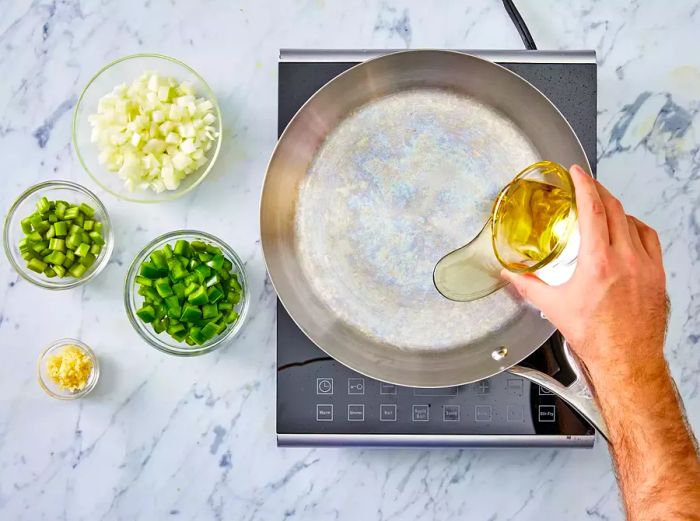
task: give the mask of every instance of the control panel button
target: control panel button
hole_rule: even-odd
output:
[[[380,382],[380,394],[383,395],[396,395],[397,393],[397,386],[395,385],[383,382]]]
[[[523,395],[523,380],[519,379],[508,379],[506,387],[507,391],[511,394],[519,397]]]
[[[542,396],[549,395],[553,395],[553,393],[549,390],[543,387],[539,386],[538,385],[539,391],[539,395]]]
[[[492,407],[489,405],[475,405],[475,421],[480,422],[490,422],[492,419]]]
[[[316,404],[316,421],[333,421],[333,404]]]
[[[524,418],[523,407],[520,405],[508,405],[507,410],[507,422],[522,422]]]
[[[556,410],[555,405],[538,405],[538,422],[556,422]]]
[[[333,395],[333,378],[322,377],[324,378],[317,378],[316,391],[318,395]]]
[[[412,405],[412,422],[429,422],[429,405]]]
[[[365,395],[365,382],[364,378],[348,378],[348,395]]]
[[[414,396],[446,396],[450,397],[457,396],[460,388],[456,387],[429,388],[415,388],[413,391]]]
[[[348,421],[363,421],[365,420],[364,416],[365,408],[364,404],[349,404],[347,408],[347,417]]]
[[[476,385],[477,394],[484,395],[489,393],[490,391],[490,382],[487,380],[483,380],[474,385]]]
[[[380,404],[380,421],[397,421],[397,404]]]
[[[456,422],[460,421],[460,405],[443,405],[443,421],[448,422]]]

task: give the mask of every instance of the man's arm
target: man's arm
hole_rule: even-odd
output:
[[[700,471],[695,443],[685,421],[681,404],[664,360],[650,360],[642,366],[637,366],[631,371],[619,367],[614,370],[596,365],[589,370],[601,408],[609,429],[611,448],[619,476],[620,486],[630,520],[700,520]]]
[[[512,282],[521,295],[542,311],[562,333],[585,366],[609,431],[611,448],[629,520],[700,520],[700,463],[697,446],[684,417],[681,403],[663,355],[668,309],[661,247],[656,232],[635,218],[626,215],[622,206],[608,191],[575,165],[570,171],[574,180],[582,241],[576,270],[571,280],[562,286],[550,287],[531,275],[518,275],[504,271],[503,276]]]

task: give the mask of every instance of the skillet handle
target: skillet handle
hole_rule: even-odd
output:
[[[576,378],[569,386],[565,386],[550,376],[537,370],[517,365],[508,369],[509,372],[527,379],[556,394],[575,409],[592,424],[605,440],[609,443],[609,435],[606,423],[592,394],[590,386],[581,366],[565,341],[563,341],[563,353]]]

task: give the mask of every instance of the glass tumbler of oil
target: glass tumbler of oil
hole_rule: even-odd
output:
[[[574,272],[580,243],[574,186],[568,171],[559,164],[548,161],[542,161],[526,167],[499,193],[494,202],[489,220],[477,237],[464,246],[448,254],[437,263],[434,272],[434,283],[439,292],[451,300],[469,301],[478,299],[492,293],[505,285],[500,273],[503,267],[511,271],[534,273],[545,282],[551,285],[558,285],[567,281]]]

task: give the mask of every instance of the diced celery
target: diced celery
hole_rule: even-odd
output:
[[[33,230],[33,229],[30,218],[25,218],[20,221],[21,228],[24,233],[26,234],[30,234]]]
[[[81,257],[83,257],[89,254],[89,250],[90,248],[89,244],[85,243],[81,243],[75,250],[75,255]]]
[[[96,259],[95,255],[91,253],[88,253],[82,257],[80,261],[80,265],[81,264],[87,268],[91,267],[94,263]]]
[[[54,232],[56,237],[64,237],[67,235],[68,231],[68,227],[66,221],[59,221],[53,224]]]
[[[86,267],[79,263],[76,263],[72,265],[72,266],[69,270],[69,274],[76,278],[79,278],[83,276],[87,269]]]
[[[72,206],[65,210],[64,215],[64,220],[74,220],[78,217],[79,213],[79,208],[76,206]]]
[[[65,243],[65,239],[56,238],[52,238],[49,242],[49,249],[64,252],[66,251]]]
[[[30,259],[27,265],[29,269],[38,273],[43,273],[44,271],[47,267],[47,263],[46,263],[39,259],[33,258],[31,259]]]
[[[40,200],[36,203],[37,211],[40,213],[47,213],[51,208],[51,204],[45,196],[40,198]]]
[[[95,213],[94,209],[85,203],[81,203],[79,206],[79,210],[86,216],[89,218],[93,217],[94,213]]]

